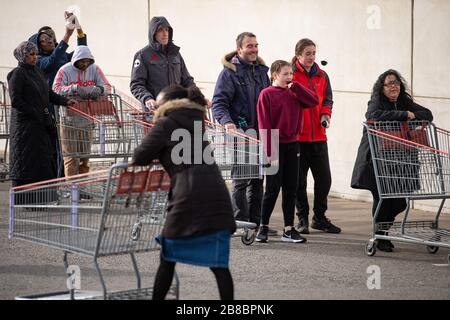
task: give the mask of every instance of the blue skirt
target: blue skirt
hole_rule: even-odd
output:
[[[227,230],[222,230],[204,235],[176,238],[166,238],[159,235],[156,239],[161,246],[161,253],[163,258],[168,261],[184,263],[198,266],[222,268],[228,268],[229,263],[230,243],[231,233]]]

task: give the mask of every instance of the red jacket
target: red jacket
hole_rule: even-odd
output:
[[[298,135],[298,141],[303,142],[308,142],[327,141],[326,131],[324,127],[322,127],[320,119],[322,115],[327,115],[331,116],[333,103],[332,91],[328,76],[315,62],[309,73],[300,65],[298,61],[293,65],[294,74],[292,80],[299,82],[308,88],[316,92],[319,102],[314,108],[303,109],[303,126]]]

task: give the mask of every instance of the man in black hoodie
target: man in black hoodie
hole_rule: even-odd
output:
[[[138,51],[134,56],[133,65],[131,76],[130,89],[135,98],[139,100],[145,106],[144,111],[152,110],[156,108],[155,98],[163,88],[172,84],[178,84],[184,87],[188,87],[195,84],[186,67],[184,60],[179,52],[180,48],[173,44],[173,30],[166,18],[162,17],[152,17],[149,27],[149,45]]]

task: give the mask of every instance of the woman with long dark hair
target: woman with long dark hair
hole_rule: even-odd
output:
[[[378,78],[373,87],[371,98],[368,104],[368,108],[365,116],[367,120],[382,121],[401,121],[420,120],[433,121],[433,116],[431,111],[415,103],[407,90],[406,82],[398,71],[390,69],[381,74]],[[365,128],[364,128],[362,137],[353,171],[351,183],[351,187],[357,189],[365,189],[371,191],[373,199],[372,215],[375,215],[376,209],[380,200],[376,182],[367,133]],[[394,221],[396,216],[406,209],[407,205],[405,198],[392,198],[383,200],[375,222],[378,223],[382,222],[391,223]],[[389,240],[377,240],[377,248],[382,251],[391,252],[394,246]]]

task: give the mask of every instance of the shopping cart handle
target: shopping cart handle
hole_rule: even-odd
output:
[[[127,162],[120,162],[116,164],[114,164],[111,168],[111,169],[118,168],[120,168],[125,169],[129,167],[131,165]]]

